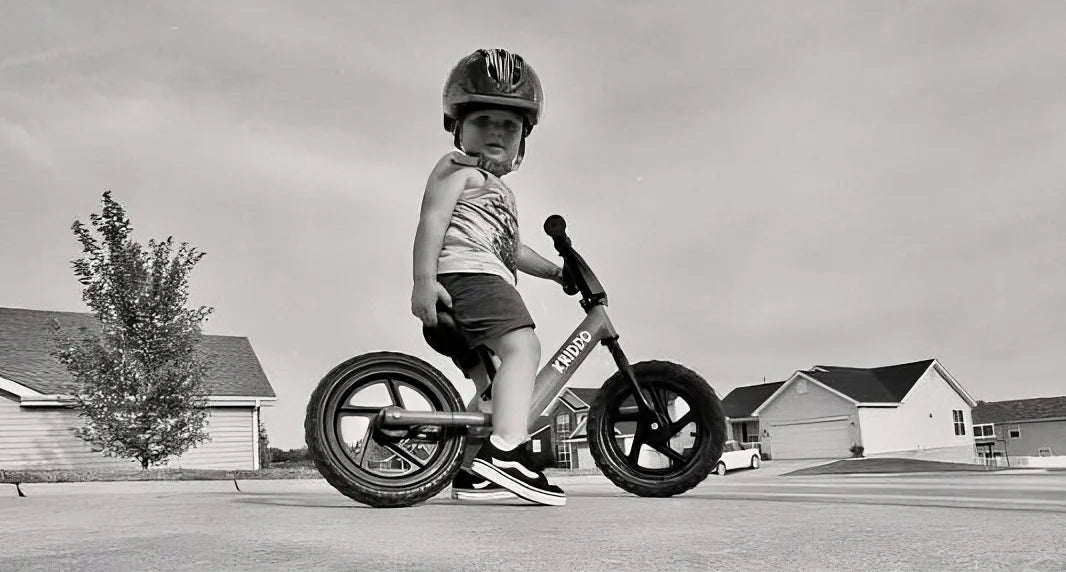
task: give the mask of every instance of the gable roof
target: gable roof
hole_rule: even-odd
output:
[[[68,395],[73,392],[75,381],[66,369],[50,354],[54,347],[55,323],[59,324],[65,332],[74,337],[79,336],[79,328],[84,327],[90,332],[98,331],[99,323],[93,314],[84,313],[45,311],[11,308],[0,308],[0,377],[46,395]],[[206,383],[208,396],[236,396],[274,398],[275,394],[248,339],[244,337],[204,335],[200,347],[204,355],[212,360],[213,366]]]
[[[785,391],[795,380],[810,380],[842,398],[862,407],[881,406],[894,407],[899,405],[926,371],[932,368],[944,382],[950,386],[969,407],[974,407],[976,402],[943,366],[935,359],[925,360],[875,368],[858,368],[838,366],[815,366],[809,370],[798,370],[768,398],[750,414],[757,417],[760,411]]]
[[[899,403],[934,362],[933,358],[909,363],[873,368],[861,368],[837,366],[817,366],[802,373],[859,403]]]
[[[734,388],[722,401],[727,418],[735,419],[752,417],[752,413],[786,382],[784,381]]]
[[[1003,423],[1054,418],[1066,418],[1066,396],[1061,396],[992,402],[979,401],[972,411],[973,424]]]
[[[586,406],[590,406],[598,395],[601,389],[597,388],[576,388],[572,387],[567,389],[584,402]]]
[[[582,388],[566,387],[559,395],[551,400],[540,415],[545,416],[557,410],[558,406],[562,404],[571,410],[576,412],[589,410],[592,403],[600,390],[599,388]]]

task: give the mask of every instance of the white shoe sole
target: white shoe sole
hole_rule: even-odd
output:
[[[490,464],[480,459],[475,459],[472,464],[471,469],[474,473],[510,491],[519,497],[534,503],[552,506],[564,506],[566,502],[566,496],[535,489],[526,484],[514,478]]]
[[[484,492],[480,491],[459,491],[453,490],[451,494],[452,498],[458,500],[474,501],[485,500],[507,500],[512,499],[517,500],[519,497],[508,490]]]

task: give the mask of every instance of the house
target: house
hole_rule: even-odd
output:
[[[66,370],[51,354],[56,325],[75,335],[81,326],[93,331],[99,327],[93,314],[0,308],[0,469],[52,468],[140,468],[136,461],[108,457],[92,450],[89,444],[74,435],[72,429],[80,423],[69,396],[75,382]],[[258,427],[261,406],[273,404],[276,397],[247,338],[241,337],[204,335],[200,349],[215,363],[207,382],[209,415],[207,429],[211,439],[167,463],[169,468],[256,469],[260,468]]]
[[[600,389],[594,388],[576,388],[566,387],[546,408],[544,413],[532,432],[536,449],[538,440],[542,449],[554,456],[554,467],[564,469],[595,468],[595,463],[591,455],[585,429],[589,409]]]
[[[761,450],[759,422],[758,418],[753,415],[754,411],[765,402],[786,382],[784,381],[734,388],[722,401],[727,419],[727,439],[753,445]]]
[[[773,459],[830,459],[851,457],[853,447],[861,446],[866,457],[889,456],[972,463],[975,455],[971,426],[971,410],[975,402],[965,390],[936,359],[872,368],[821,366],[797,371],[785,381],[765,386],[748,386],[732,399],[733,392],[725,399],[733,405],[727,412],[733,434],[749,441],[755,429],[762,450]],[[751,410],[751,404],[772,389],[771,394]]]
[[[567,469],[597,469],[591,453],[587,430],[588,412],[601,389],[595,388],[568,388],[564,389],[556,399],[549,403],[532,432],[535,452],[548,451],[554,457],[553,463],[556,468]],[[617,422],[613,428],[616,441],[627,454],[631,446],[636,428],[636,423],[632,421]],[[642,445],[638,463],[645,467],[669,467],[667,458],[647,445]],[[683,428],[668,445],[676,451],[682,451],[691,446],[693,440]],[[675,399],[669,403],[672,419],[679,419],[688,410]]]
[[[973,433],[978,456],[984,463],[1017,467],[1066,467],[1066,396],[991,402],[978,401],[973,410]]]

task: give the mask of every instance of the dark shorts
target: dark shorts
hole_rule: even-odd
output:
[[[517,289],[501,277],[489,274],[440,274],[437,279],[451,295],[453,315],[471,349],[476,348],[488,341],[525,327],[535,328],[535,324]]]

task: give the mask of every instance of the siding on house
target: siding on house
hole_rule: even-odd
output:
[[[0,393],[0,469],[70,469],[140,468],[135,461],[118,459],[94,452],[86,442],[74,436],[72,429],[81,422],[75,409],[64,407],[21,407],[17,401],[9,395]],[[253,407],[212,407],[207,427],[212,439],[169,462],[167,466],[177,468],[234,469],[254,469]]]
[[[858,412],[864,455],[868,457],[901,457],[954,462],[972,463],[975,457],[972,426],[971,408],[965,401],[934,368],[929,368],[917,381],[900,404],[895,407],[859,407]],[[962,435],[956,435],[953,411],[962,411]]]
[[[1066,420],[1044,420],[1012,423],[994,423],[994,438],[978,438],[977,443],[993,443],[993,452],[1000,452],[1009,457],[1040,456],[1040,449],[1048,449],[1051,456],[1066,456]],[[1019,437],[1011,438],[1008,433],[1012,429],[1018,429]]]
[[[762,431],[769,432],[769,436],[764,435],[760,437],[763,453],[773,456],[774,432],[786,429],[780,428],[775,430],[774,425],[841,416],[849,416],[849,422],[853,422],[850,435],[852,442],[859,442],[858,417],[854,403],[809,380],[801,379],[784,387],[784,392],[769,403],[759,413],[759,426]],[[799,389],[805,383],[807,393],[799,393]]]
[[[0,393],[0,469],[53,468],[105,469],[114,468],[139,469],[139,463],[105,456],[92,450],[86,442],[74,436],[73,430],[80,420],[75,410],[64,407],[43,407],[25,408],[20,406],[17,400]]]
[[[254,454],[257,446],[253,432],[253,407],[212,407],[206,430],[212,438],[178,458],[171,460],[167,466],[177,468],[230,469],[254,470]]]

